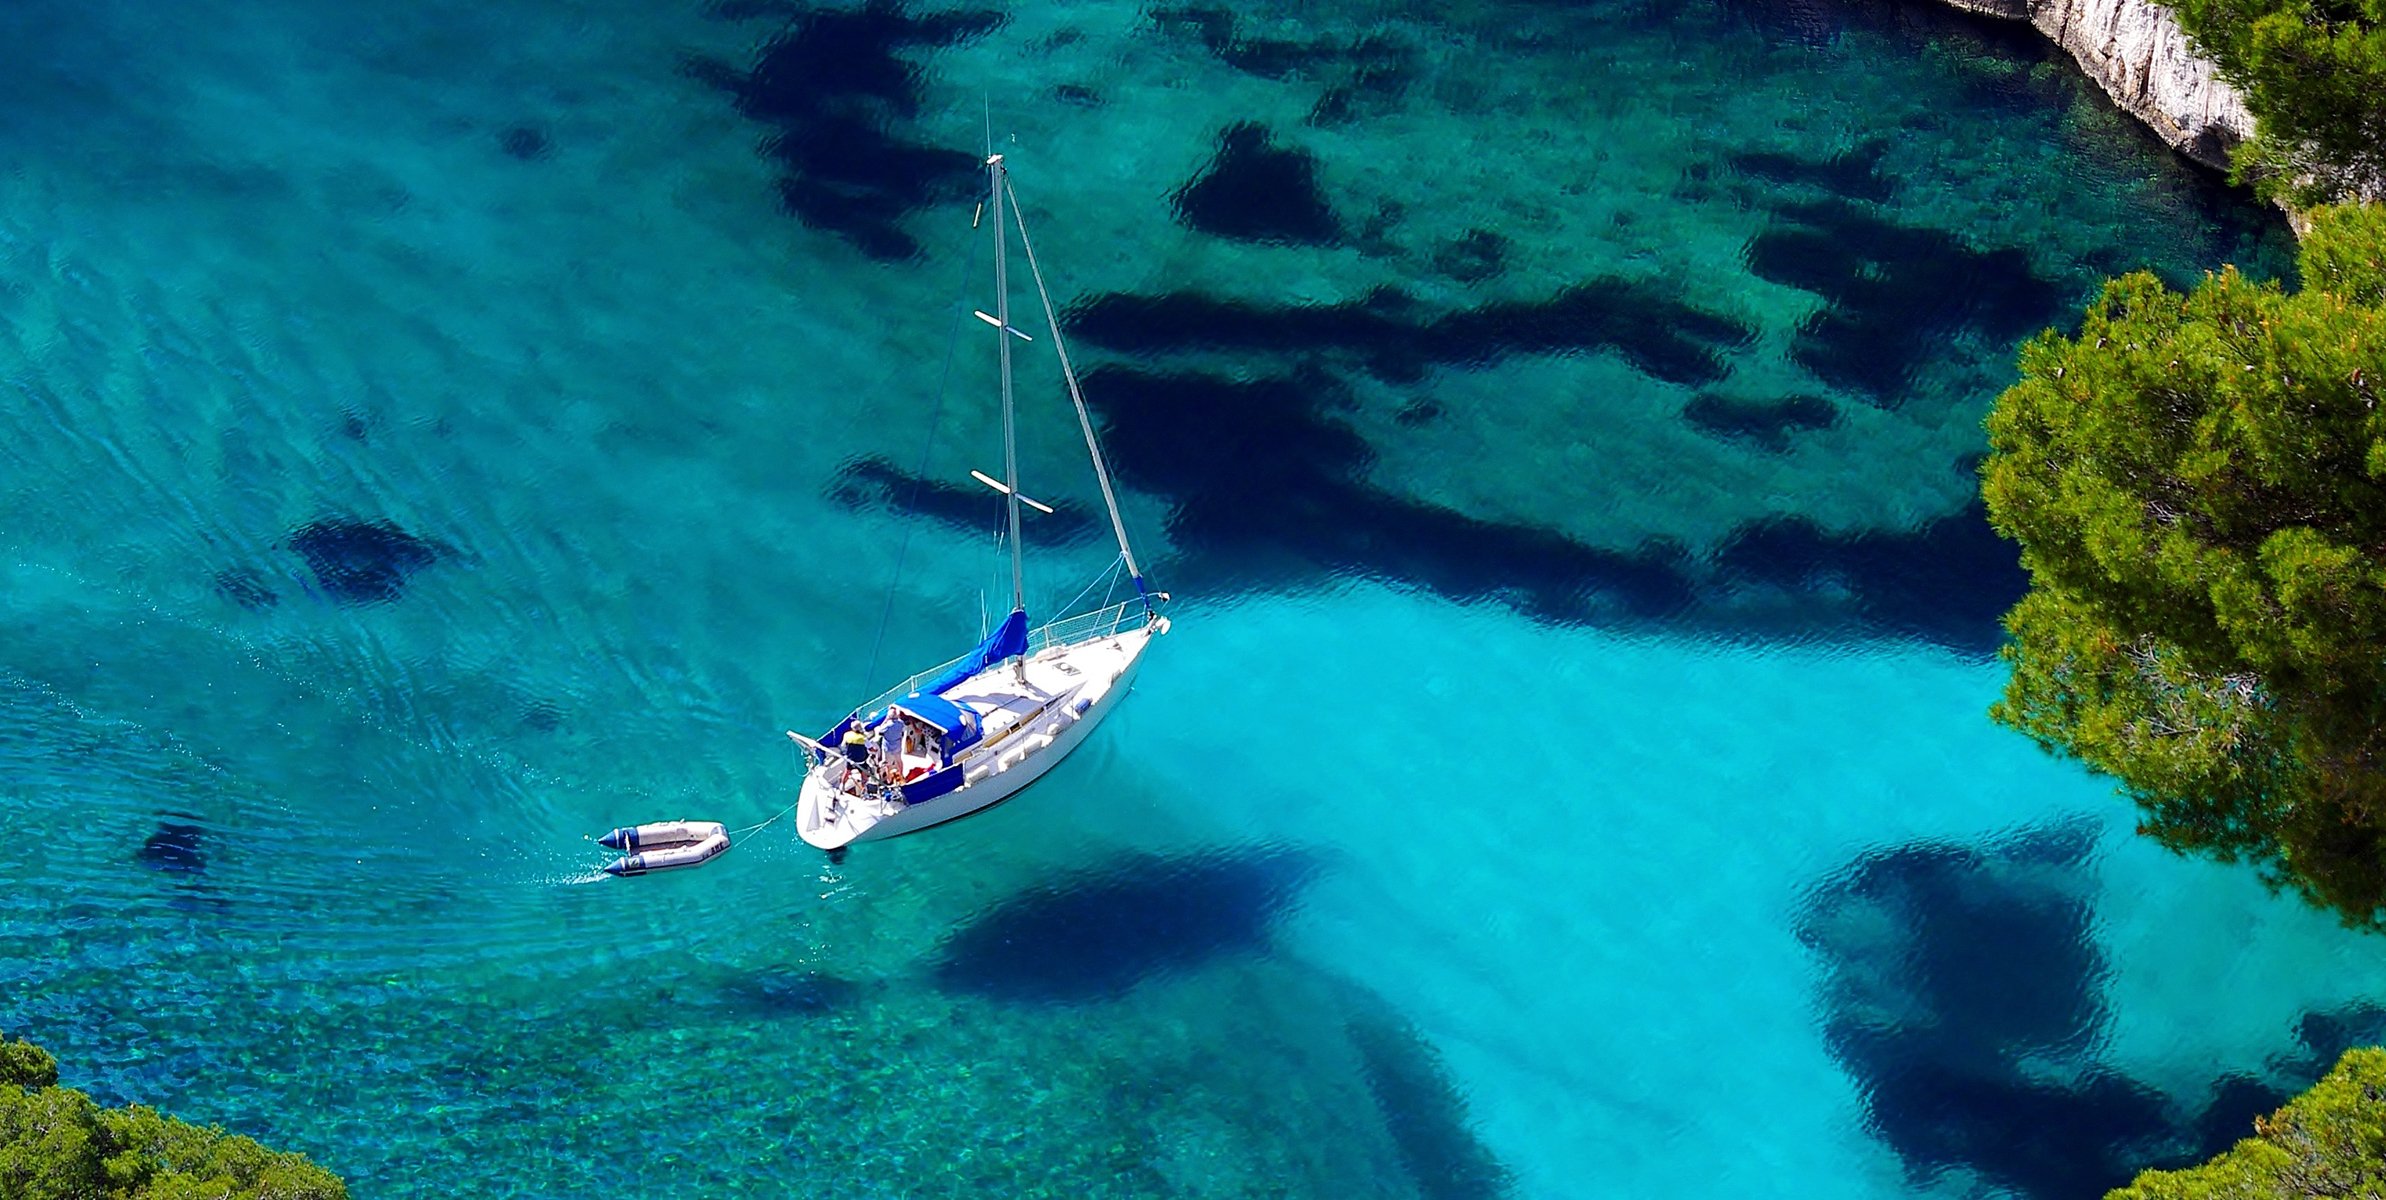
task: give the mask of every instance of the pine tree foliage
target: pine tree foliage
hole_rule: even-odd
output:
[[[2244,94],[2257,126],[2255,135],[2234,157],[2239,177],[2302,208],[2338,201],[2386,198],[2386,0],[2160,0],[2172,8],[2195,43]]]
[[[2107,1200],[2308,1200],[2386,1196],[2386,1048],[2350,1050],[2325,1079],[2272,1115],[2256,1122],[2255,1134],[2205,1165],[2189,1170],[2144,1172],[2128,1186],[2108,1193]]]
[[[2033,587],[2007,619],[2012,676],[1995,718],[2118,779],[2144,812],[2143,830],[2173,849],[2257,864],[2272,883],[2292,887],[2358,925],[2386,926],[2386,409],[2386,209],[2366,205],[2321,211],[2301,253],[2305,287],[2294,293],[2223,269],[2183,296],[2144,272],[2110,281],[2076,337],[2045,333],[2023,349],[2020,380],[1996,404],[1982,486],[1994,526],[2021,544]]]
[[[56,1061],[34,1045],[0,1036],[0,1200],[346,1200],[344,1184],[300,1155],[269,1151],[250,1139],[169,1119],[144,1106],[104,1110],[81,1092],[59,1087]]]

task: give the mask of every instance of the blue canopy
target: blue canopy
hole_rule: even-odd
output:
[[[975,713],[942,696],[915,692],[890,706],[893,711],[906,714],[934,728],[945,736],[948,751],[957,751],[975,743],[981,735],[981,725]]]
[[[1026,653],[1028,616],[1023,608],[1012,612],[995,632],[980,643],[976,649],[939,676],[924,682],[916,689],[918,694],[939,695],[972,676],[1005,659]]]
[[[926,719],[926,715],[912,707],[912,701],[934,696],[941,702],[943,693],[985,669],[1008,658],[1026,653],[1028,641],[1028,619],[1024,608],[1013,611],[996,631],[981,642],[974,650],[938,676],[924,681],[901,705]],[[822,744],[833,747],[856,722],[856,716],[847,716],[820,739]],[[873,712],[858,715],[866,725],[883,714]],[[974,731],[963,744],[975,741],[978,735]]]

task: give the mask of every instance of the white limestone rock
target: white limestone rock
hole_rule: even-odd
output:
[[[2253,119],[2236,89],[2219,78],[2213,63],[2197,55],[2171,12],[2146,0],[1945,0],[1956,7],[1988,15],[2027,20],[2074,57],[2091,77],[2125,110],[2142,120],[2170,145],[2201,162],[2225,168],[2230,150],[2252,133]]]

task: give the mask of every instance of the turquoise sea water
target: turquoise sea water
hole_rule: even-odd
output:
[[[2019,588],[2011,558],[1967,507],[1980,420],[2024,335],[2064,320],[2108,272],[2285,269],[2281,223],[2166,155],[2032,42],[1916,7],[1790,3],[936,9],[723,3],[145,5],[26,0],[0,16],[0,813],[19,834],[0,868],[0,1024],[56,1049],[72,1084],[305,1149],[368,1195],[2075,1196],[2219,1144],[2381,1021],[2375,948],[2224,869],[2156,853],[2105,787],[1989,725],[1996,615]],[[1158,581],[1180,597],[1135,697],[1049,782],[989,815],[828,863],[774,825],[700,873],[602,881],[588,834],[646,818],[761,822],[791,801],[798,767],[778,731],[826,725],[860,694],[961,649],[1001,591],[989,503],[959,488],[996,453],[982,338],[962,338],[972,157],[990,123],[1011,158]],[[1026,394],[1028,490],[1073,505],[1033,530],[1036,603],[1067,600],[1106,557],[1074,432],[1049,380]]]

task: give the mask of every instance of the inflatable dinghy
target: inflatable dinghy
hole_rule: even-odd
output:
[[[600,845],[628,853],[603,868],[607,874],[624,877],[703,865],[730,848],[731,841],[723,825],[715,822],[672,821],[617,828],[598,839]]]

